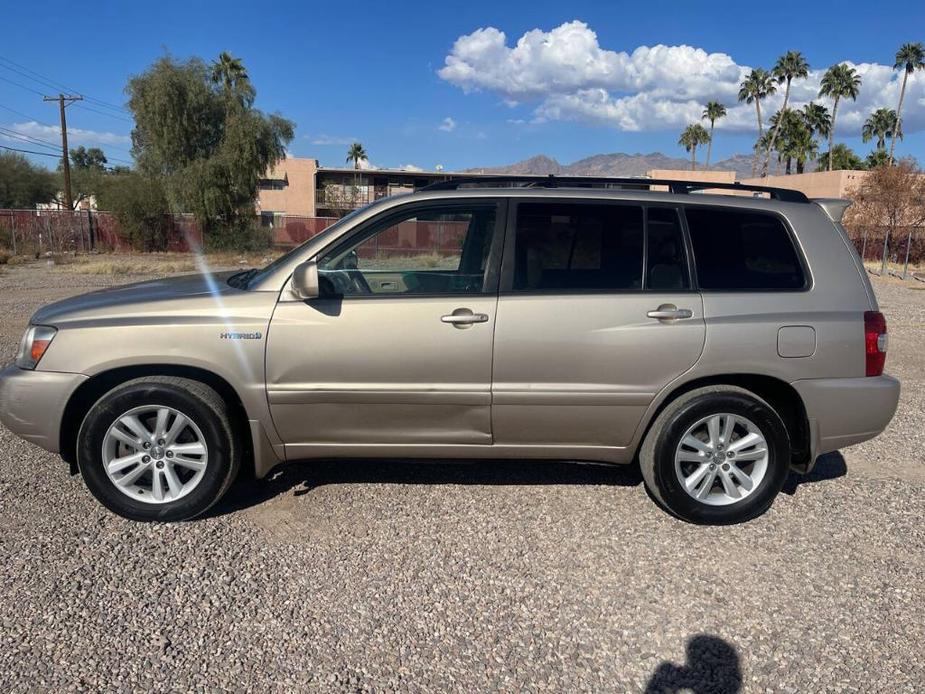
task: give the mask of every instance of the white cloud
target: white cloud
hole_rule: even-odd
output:
[[[496,93],[508,106],[533,103],[533,121],[572,120],[612,126],[620,130],[637,131],[672,129],[699,120],[705,101],[715,99],[727,104],[728,116],[716,125],[718,129],[753,131],[756,126],[755,106],[737,102],[738,86],[752,66],[739,64],[726,53],[710,53],[693,46],[640,46],[630,52],[609,50],[600,46],[596,33],[584,22],[572,20],[549,31],[533,28],[509,46],[505,33],[494,27],[481,28],[456,40],[438,75],[466,92],[485,91]],[[896,107],[901,75],[888,65],[866,63],[852,64],[864,80],[857,102],[840,102],[837,121],[839,133],[858,134],[864,120],[876,107]],[[917,73],[909,79],[903,117],[906,133],[925,129],[925,74]],[[791,98],[796,107],[816,98],[824,69],[815,69],[807,79],[794,82]],[[761,104],[763,120],[781,106],[784,88]]]
[[[456,121],[451,117],[445,117],[441,123],[438,127],[439,130],[446,132],[451,132],[455,130],[457,126]]]
[[[102,132],[72,127],[68,127],[67,132],[69,145],[130,145],[131,139],[129,135],[122,135],[110,132]],[[57,144],[60,140],[60,127],[56,126],[44,125],[34,121],[12,124],[9,128],[19,133],[40,139],[48,140]]]
[[[421,167],[417,166],[413,164],[406,164],[399,167],[399,169],[403,171],[414,172],[421,172],[425,170]]]
[[[349,145],[357,141],[356,138],[348,137],[333,136],[325,134],[320,134],[312,136],[306,135],[305,137],[309,140],[310,144],[320,146]]]

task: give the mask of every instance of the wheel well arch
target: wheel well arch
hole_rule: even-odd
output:
[[[770,404],[782,419],[790,439],[791,457],[791,466],[798,470],[807,469],[810,463],[810,428],[805,406],[798,392],[787,382],[772,376],[753,374],[730,373],[706,376],[688,381],[678,385],[667,394],[650,415],[639,441],[640,446],[648,434],[651,427],[662,411],[672,402],[682,395],[695,389],[707,386],[724,385],[737,386],[753,393]]]
[[[120,367],[95,374],[79,386],[71,396],[64,409],[59,437],[59,451],[62,458],[71,465],[73,471],[76,467],[76,445],[79,429],[90,408],[107,392],[120,384],[132,379],[148,376],[177,376],[204,383],[214,389],[229,406],[229,410],[234,420],[234,430],[242,432],[245,464],[253,459],[253,444],[247,414],[240,396],[231,384],[221,376],[205,369],[191,366],[167,364],[149,364]]]

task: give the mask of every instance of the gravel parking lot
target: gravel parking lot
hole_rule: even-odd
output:
[[[269,482],[241,482],[209,517],[191,523],[150,525],[124,521],[104,511],[58,459],[0,430],[0,692],[47,690],[472,691],[476,690],[635,691],[914,691],[925,685],[925,529],[925,291],[896,282],[875,281],[892,337],[887,369],[904,380],[900,409],[889,430],[877,440],[825,457],[809,478],[793,477],[771,511],[748,524],[724,528],[695,527],[671,518],[648,500],[637,469],[530,462],[422,463],[343,461],[309,464],[284,470]],[[43,303],[110,284],[112,279],[34,265],[0,269],[0,361],[9,361],[31,312]]]

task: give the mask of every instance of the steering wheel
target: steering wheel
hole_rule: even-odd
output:
[[[325,289],[329,289],[331,294],[341,295],[371,294],[372,291],[362,272],[356,269],[339,269],[335,270],[322,271],[321,276],[322,280],[328,280],[331,284]]]

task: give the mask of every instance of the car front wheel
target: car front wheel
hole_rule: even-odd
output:
[[[128,381],[105,394],[88,412],[78,434],[78,467],[90,491],[108,509],[126,518],[147,521],[174,521],[190,519],[203,513],[221,498],[233,480],[240,465],[240,448],[233,435],[227,405],[213,389],[197,381],[173,377],[146,377]]]

